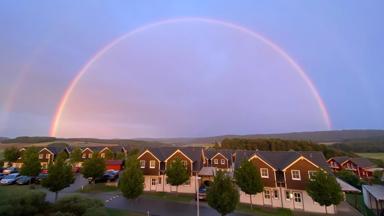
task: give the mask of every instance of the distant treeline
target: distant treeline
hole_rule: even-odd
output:
[[[349,152],[384,152],[384,140],[382,141],[370,141],[372,142],[367,141],[357,142],[353,142],[337,143],[332,145],[333,148],[338,149],[342,151]]]
[[[352,156],[356,156],[353,154],[344,152],[323,144],[317,144],[310,141],[298,140],[287,140],[271,138],[250,139],[236,138],[229,139],[224,139],[221,143],[221,148],[230,149],[258,150],[267,151],[287,151],[291,150],[300,151],[322,151],[326,158],[337,156],[345,156],[343,155]]]
[[[1,142],[4,143],[36,143],[51,142],[56,141],[56,138],[54,137],[36,137],[20,136],[22,137],[18,137],[11,139],[2,140]]]

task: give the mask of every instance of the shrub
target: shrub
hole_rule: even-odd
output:
[[[53,207],[54,211],[59,211],[63,213],[71,213],[76,216],[81,216],[86,213],[88,209],[95,208],[100,208],[104,207],[104,206],[103,202],[99,200],[93,199],[78,195],[73,195],[71,196],[67,196],[60,199],[55,203]]]
[[[48,204],[45,202],[45,198],[46,194],[43,192],[35,190],[31,190],[24,193],[16,193],[11,196],[7,197],[9,199],[4,199],[0,204],[0,215],[5,216],[28,216],[43,212],[47,209]]]

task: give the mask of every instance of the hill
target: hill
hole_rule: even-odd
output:
[[[227,138],[242,138],[246,139],[267,138],[273,138],[289,140],[305,140],[314,142],[319,143],[328,143],[330,144],[335,143],[348,142],[356,140],[375,141],[379,140],[384,139],[384,130],[334,130],[332,131],[326,131],[304,132],[283,133],[279,134],[262,134],[240,135],[228,135],[207,137],[193,138],[140,138],[135,140],[152,141],[156,141],[164,143],[177,144],[183,145],[194,144],[207,144],[211,143],[220,142]]]

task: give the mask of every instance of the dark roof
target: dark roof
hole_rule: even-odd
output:
[[[329,158],[332,159],[338,163],[341,164],[350,158],[347,156],[339,156],[335,157]]]
[[[62,153],[60,152],[68,151],[69,153],[69,145],[65,143],[53,143],[48,145],[44,148],[46,148],[52,152],[52,153],[57,154]]]
[[[232,156],[234,152],[234,150],[228,149],[219,149],[209,148],[204,151],[204,154],[207,159],[211,159],[213,157],[218,153],[222,154],[225,157],[229,160],[231,160]]]
[[[369,159],[365,158],[350,158],[350,161],[357,165],[358,166],[364,168],[368,168],[375,167],[375,164],[370,161]]]
[[[241,150],[236,152],[236,158],[235,167],[238,168],[243,160],[247,160],[253,156],[256,155],[277,170],[282,170],[301,156],[303,156],[310,161],[325,170],[331,173],[331,171],[322,152],[310,151],[255,151]]]

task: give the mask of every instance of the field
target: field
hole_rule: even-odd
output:
[[[383,161],[384,161],[384,152],[376,152],[378,153],[374,152],[376,153],[355,153],[358,155],[362,157],[375,159],[379,159]]]

